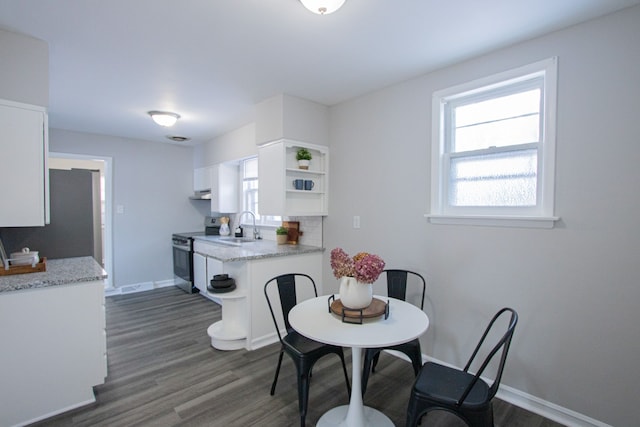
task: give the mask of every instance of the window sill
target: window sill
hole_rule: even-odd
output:
[[[501,227],[534,228],[552,229],[557,221],[561,219],[558,217],[535,217],[513,216],[464,216],[433,214],[425,214],[425,216],[431,224],[456,225],[488,226]]]

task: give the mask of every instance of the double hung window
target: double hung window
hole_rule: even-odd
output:
[[[552,227],[553,222],[555,143],[556,57],[548,60],[477,81],[436,92],[433,101],[432,193],[430,221],[435,222],[517,226]]]

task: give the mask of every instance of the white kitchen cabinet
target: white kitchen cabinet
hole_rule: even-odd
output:
[[[268,215],[297,216],[321,216],[328,215],[328,186],[329,152],[327,147],[290,140],[280,140],[259,147],[259,189],[260,213]],[[296,158],[297,149],[305,147],[313,154],[309,170],[299,169]],[[294,180],[313,181],[313,188],[309,190],[295,188]]]
[[[239,194],[238,190],[239,182],[239,174],[238,165],[222,163],[212,166],[211,179],[212,179],[211,188],[211,211],[218,213],[233,213],[238,212],[238,208]]]
[[[207,257],[194,251],[193,258],[194,276],[193,278],[195,287],[198,288],[203,295],[206,291],[207,285]]]
[[[232,249],[228,246],[196,238],[193,248],[197,255],[207,258],[207,276],[209,280],[216,274],[225,273],[235,280],[236,289],[227,293],[213,293],[205,291],[202,295],[222,305],[222,320],[211,324],[207,331],[213,347],[223,350],[246,349],[251,351],[278,341],[278,339],[264,293],[264,285],[270,278],[295,271],[303,271],[313,277],[318,287],[318,292],[322,295],[323,287],[321,282],[323,253],[321,249],[311,252],[294,252],[286,256],[280,256],[276,243],[261,241],[242,248]],[[313,296],[300,290],[299,297],[303,299]],[[230,260],[220,260],[220,255]],[[280,311],[277,305],[273,310]]]
[[[239,190],[239,172],[238,165],[222,163],[206,167],[194,169],[194,192],[211,191],[211,212],[220,213],[233,213],[238,212]]]
[[[3,383],[0,404],[0,425],[7,426],[27,424],[95,401],[94,386],[104,383],[107,372],[104,296],[104,280],[0,293],[0,340],[2,347],[0,354],[0,377]]]
[[[0,100],[0,153],[0,173],[2,208],[0,208],[0,227],[21,226],[43,226],[49,222],[49,197],[47,164],[48,148],[48,127],[46,110],[44,108],[10,101]]]
[[[203,167],[194,169],[194,173],[193,182],[194,192],[201,192],[211,190],[211,185],[212,181],[211,176],[213,167]]]

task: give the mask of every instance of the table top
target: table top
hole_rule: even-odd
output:
[[[422,335],[427,329],[429,325],[429,320],[425,312],[412,304],[396,299],[383,296],[373,296],[389,303],[389,316],[386,320],[383,316],[364,320],[362,324],[343,323],[341,317],[329,312],[328,295],[301,301],[289,312],[289,321],[292,327],[302,335],[320,342],[339,346],[369,348],[390,346],[407,342]],[[334,297],[339,298],[339,294]]]

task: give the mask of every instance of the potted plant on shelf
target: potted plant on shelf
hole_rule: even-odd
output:
[[[310,161],[312,158],[312,156],[308,149],[304,148],[299,148],[296,154],[296,158],[298,162],[298,167],[301,169],[305,169],[305,170],[309,168]]]
[[[285,244],[287,243],[288,233],[288,228],[286,228],[282,226],[281,226],[276,229],[276,238],[277,244]]]

